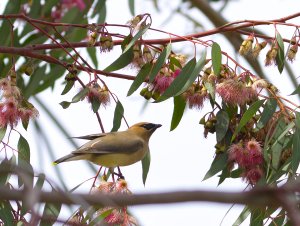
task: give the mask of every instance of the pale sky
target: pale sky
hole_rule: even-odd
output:
[[[203,136],[203,127],[198,124],[201,117],[211,109],[209,105],[200,111],[192,110],[187,110],[178,128],[173,132],[169,132],[173,108],[172,101],[167,101],[161,104],[149,104],[145,111],[141,111],[144,101],[138,91],[130,97],[125,97],[132,81],[125,81],[118,79],[104,78],[111,90],[117,94],[125,109],[125,116],[130,125],[140,121],[147,121],[164,125],[156,131],[150,141],[150,146],[152,161],[146,185],[143,187],[141,163],[137,163],[131,166],[123,167],[122,171],[129,185],[129,189],[134,193],[140,193],[183,190],[208,189],[219,191],[242,191],[247,185],[238,179],[227,179],[221,186],[217,187],[218,178],[214,177],[206,181],[201,181],[209,168],[214,156],[215,135],[210,135],[206,140]],[[192,203],[165,205],[155,205],[130,207],[130,210],[143,226],[157,226],[170,225],[174,226],[189,225],[219,225],[222,219],[231,205],[199,202]],[[46,100],[52,111],[59,115],[61,121],[69,130],[72,135],[77,136],[100,132],[96,117],[92,113],[89,105],[85,102],[74,104],[65,111],[58,103],[64,100],[70,100],[77,91],[76,89],[67,96],[59,96],[63,88],[57,85],[53,92],[49,90],[38,96]],[[300,7],[300,1],[285,0],[272,0],[258,1],[236,0],[229,3],[225,11],[230,21],[248,19],[275,19],[295,13]],[[152,27],[183,35],[190,31],[182,18],[177,17],[165,26],[160,25],[169,16],[167,12],[173,6],[166,0],[158,1],[161,5],[159,14],[154,10],[150,1],[136,0],[136,14],[151,12],[153,23]],[[83,161],[64,163],[58,166],[64,174],[66,184],[70,189],[87,179],[94,176]],[[56,144],[55,157],[57,158],[67,154],[74,149],[65,142],[67,138],[62,136],[50,123],[44,112],[40,111],[39,119],[43,122],[48,133]],[[107,22],[123,24],[131,18],[126,1],[112,0],[107,2],[108,13]],[[36,153],[45,151],[32,145],[32,162],[35,170],[39,172],[39,165],[44,166],[43,170],[49,177],[58,182],[51,162],[55,159],[50,159],[48,155],[44,155],[41,163]],[[290,83],[283,83],[287,77],[285,73],[281,75],[273,68],[267,68],[266,73],[274,78],[274,83],[280,88],[282,96],[291,93]],[[112,104],[105,109],[100,110],[105,129],[109,131],[112,127],[114,105]],[[243,207],[237,205],[226,217],[222,226],[232,225]],[[103,69],[106,65],[113,61],[115,54],[99,55],[99,69]],[[223,50],[232,53],[230,46],[220,35],[207,38],[219,42]],[[77,191],[87,192],[92,183],[87,183]],[[190,13],[197,18],[202,18],[197,10],[190,11]],[[146,38],[151,38],[158,33],[148,32]],[[34,140],[31,133],[33,126],[25,136]],[[123,73],[135,75],[134,71],[127,69]],[[293,68],[300,64],[297,57]],[[122,122],[122,129],[126,129],[126,125]],[[208,22],[203,17],[203,24]],[[272,28],[268,28],[272,35]]]

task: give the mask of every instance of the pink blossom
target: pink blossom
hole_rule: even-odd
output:
[[[186,95],[186,98],[189,104],[189,108],[194,108],[201,109],[203,106],[204,101],[205,101],[208,96],[207,97],[207,92],[199,91],[201,92],[195,92],[195,93],[190,95]]]
[[[253,185],[256,184],[263,175],[263,171],[260,167],[256,167],[245,171],[243,175],[242,175],[244,179],[246,179],[249,183]]]
[[[228,79],[223,82],[216,85],[216,91],[220,96],[224,102],[235,105],[243,105],[249,101],[257,98],[257,92],[251,87],[247,87],[245,83],[244,82],[233,79]]]
[[[17,124],[19,119],[20,119],[20,115],[18,113],[17,103],[14,98],[10,98],[0,105],[0,127],[5,127],[8,125],[13,126]]]
[[[232,144],[229,149],[229,161],[231,161],[236,162],[239,166],[240,167],[244,169],[249,168],[251,168],[255,166],[260,165],[263,163],[263,158],[261,146],[259,144],[255,139],[251,139],[253,140],[247,141],[245,146],[240,143],[238,144]]]
[[[156,76],[154,82],[153,81],[154,89],[154,90],[159,92],[160,94],[164,93],[167,88],[169,87],[176,77],[180,74],[181,70],[179,69],[175,70],[174,72],[170,72],[168,68],[163,68],[160,73]]]
[[[82,0],[62,0],[62,4],[66,7],[68,8],[72,8],[75,4],[77,8],[82,11],[85,9],[86,5],[84,1]]]

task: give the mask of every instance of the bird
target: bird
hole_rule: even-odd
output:
[[[142,122],[135,124],[124,131],[104,133],[87,135],[86,136],[74,137],[74,138],[90,140],[86,143],[80,147],[64,157],[60,158],[53,162],[54,165],[64,162],[79,160],[87,160],[95,164],[106,167],[112,169],[115,167],[126,166],[133,164],[143,159],[149,150],[149,139],[156,129],[162,126],[161,124],[157,124],[146,122]]]

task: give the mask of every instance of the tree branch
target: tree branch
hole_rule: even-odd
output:
[[[179,191],[163,193],[133,194],[114,194],[100,193],[88,194],[70,193],[61,191],[57,192],[51,192],[39,191],[39,200],[36,202],[41,202],[58,204],[65,204],[69,205],[76,204],[80,206],[81,202],[91,205],[119,207],[124,206],[130,206],[150,204],[165,204],[187,202],[206,202],[229,203],[243,204],[257,207],[274,206],[278,207],[282,204],[275,194],[282,194],[283,189],[277,188],[263,188],[259,189],[255,189],[245,192],[222,192],[198,190],[194,191]],[[11,189],[2,186],[0,189],[0,200],[11,200],[20,201],[24,200],[25,195],[28,194],[28,191]]]

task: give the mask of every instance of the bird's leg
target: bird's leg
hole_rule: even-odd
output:
[[[119,165],[117,168],[118,168],[118,179],[125,179],[125,178],[121,172]]]
[[[115,178],[114,177],[115,173],[114,172],[114,167],[110,167],[109,170],[110,174],[111,172],[113,182],[115,182]]]

